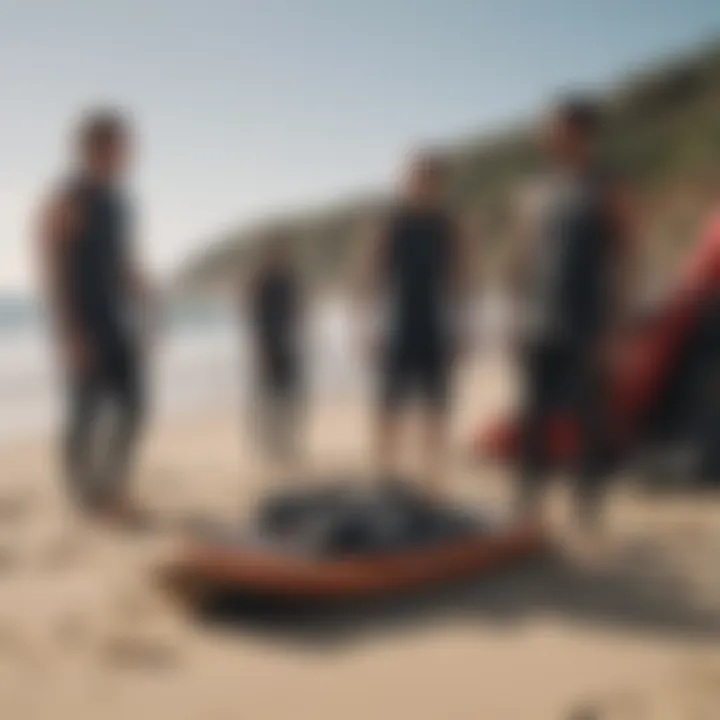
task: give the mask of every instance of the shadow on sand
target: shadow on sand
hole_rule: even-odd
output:
[[[303,604],[226,595],[207,607],[201,615],[202,622],[227,630],[256,633],[280,640],[326,647],[378,633],[409,629],[431,622],[459,619],[515,624],[538,614],[556,616],[572,622],[608,628],[621,628],[639,633],[712,641],[720,641],[720,602],[711,609],[700,609],[691,585],[674,571],[662,548],[650,543],[635,543],[601,571],[589,569],[567,560],[558,553],[552,553],[491,576],[406,595],[338,604]],[[708,567],[707,572],[718,572],[717,567]]]

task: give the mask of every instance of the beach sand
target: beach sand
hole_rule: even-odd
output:
[[[650,492],[628,482],[616,486],[607,508],[608,558],[593,570],[574,560],[571,552],[560,552],[493,577],[428,595],[307,617],[241,617],[228,622],[200,622],[156,587],[153,570],[172,548],[172,532],[133,535],[79,521],[64,502],[51,441],[37,441],[1,450],[0,464],[0,719],[103,720],[107,719],[240,720],[468,719],[577,720],[628,718],[720,718],[720,502],[696,495]],[[231,519],[242,515],[266,485],[282,479],[264,477],[250,437],[240,428],[237,413],[180,419],[152,426],[137,473],[137,495],[152,512],[168,521],[197,516]],[[449,491],[459,497],[501,507],[509,500],[507,481],[501,470],[473,467],[464,445],[476,421],[506,403],[513,383],[502,366],[486,364],[465,369],[456,420]],[[322,403],[313,408],[307,423],[309,452],[300,475],[369,472],[369,407],[349,400]],[[561,487],[552,497],[556,534],[566,533],[566,495]]]

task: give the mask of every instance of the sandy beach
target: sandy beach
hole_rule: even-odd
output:
[[[67,507],[60,488],[53,442],[39,440],[5,447],[0,454],[0,712],[2,720],[92,720],[170,718],[193,720],[353,720],[357,718],[576,720],[627,718],[716,718],[720,707],[720,502],[708,496],[651,492],[630,482],[619,483],[608,500],[608,561],[593,572],[561,551],[505,573],[428,595],[313,616],[253,617],[202,623],[169,599],[154,583],[153,568],[172,549],[172,532],[132,535],[79,521]],[[237,413],[224,412],[155,423],[150,431],[136,480],[139,499],[165,521],[198,516],[231,519],[247,511],[266,483],[251,438],[240,426]],[[502,470],[474,468],[463,446],[474,424],[508,401],[512,382],[501,364],[466,367],[456,417],[449,489],[455,496],[501,508],[507,503],[509,488]],[[308,419],[307,476],[369,471],[368,406],[345,400],[317,404]],[[557,534],[565,533],[567,497],[561,486],[552,498]]]

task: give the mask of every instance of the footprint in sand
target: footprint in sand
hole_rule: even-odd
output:
[[[603,720],[603,716],[601,715],[600,711],[591,707],[585,707],[572,711],[566,720]]]
[[[118,623],[110,627],[101,636],[98,649],[101,659],[109,666],[120,669],[141,669],[166,670],[174,668],[180,664],[181,654],[176,637],[161,626],[143,623],[140,628],[127,623]]]
[[[0,524],[17,524],[27,520],[32,513],[37,507],[37,499],[34,492],[28,487],[11,487],[4,489],[0,495]]]
[[[99,651],[102,658],[110,665],[117,668],[142,669],[169,669],[177,666],[181,660],[180,628],[177,622],[177,616],[163,599],[156,593],[144,587],[127,588],[115,597],[108,621],[99,638]]]
[[[589,703],[579,706],[564,718],[566,720],[651,720],[663,718],[696,718],[700,720],[713,720],[717,717],[720,706],[720,657],[709,657],[690,661],[680,671],[653,690],[642,692],[629,691],[610,696],[596,703]]]
[[[566,720],[644,720],[648,718],[646,705],[638,693],[627,692],[613,696],[601,701],[583,704],[574,709],[566,718]]]
[[[71,529],[63,529],[44,538],[37,549],[38,564],[44,569],[52,571],[63,571],[77,567],[87,556],[90,539],[83,536],[79,531]]]

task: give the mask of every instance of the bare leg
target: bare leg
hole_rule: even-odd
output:
[[[582,544],[593,559],[601,552],[603,543],[601,519],[606,488],[608,456],[610,452],[608,424],[604,402],[604,385],[600,364],[596,357],[584,358],[584,366],[579,367],[579,382],[578,404],[576,411],[580,433],[580,453],[576,487],[576,516],[577,528]]]
[[[109,366],[109,390],[116,407],[115,420],[103,471],[103,501],[104,509],[110,519],[141,523],[145,521],[140,512],[134,505],[131,495],[130,478],[142,431],[145,412],[145,396],[139,357],[132,348],[120,345],[115,350]]]
[[[96,377],[92,374],[75,379],[72,390],[71,409],[65,439],[65,450],[66,478],[72,499],[82,507],[86,508],[94,505],[97,500],[97,479],[93,461],[94,439],[102,390]]]
[[[278,481],[284,470],[282,452],[280,448],[282,441],[282,431],[281,424],[283,420],[279,399],[275,390],[264,388],[261,392],[257,402],[258,442],[259,453],[262,458],[263,473],[265,477],[265,482],[274,483]]]
[[[425,487],[429,495],[436,496],[440,493],[446,469],[448,434],[448,417],[445,410],[427,410],[423,418],[423,451]]]
[[[525,387],[525,395],[521,412],[519,446],[519,494],[517,502],[518,515],[533,523],[542,521],[544,498],[547,482],[546,431],[546,422],[554,405],[558,386],[568,371],[568,367],[561,355],[550,346],[541,345],[526,349],[526,355],[524,359]]]
[[[397,475],[399,471],[399,444],[400,422],[399,413],[394,409],[382,408],[376,421],[376,455],[375,459],[377,473],[383,477],[391,477]]]
[[[299,468],[302,464],[303,459],[298,438],[302,413],[299,398],[292,392],[285,391],[277,400],[276,415],[276,428],[275,449],[278,459],[282,464],[285,471],[297,473]]]

